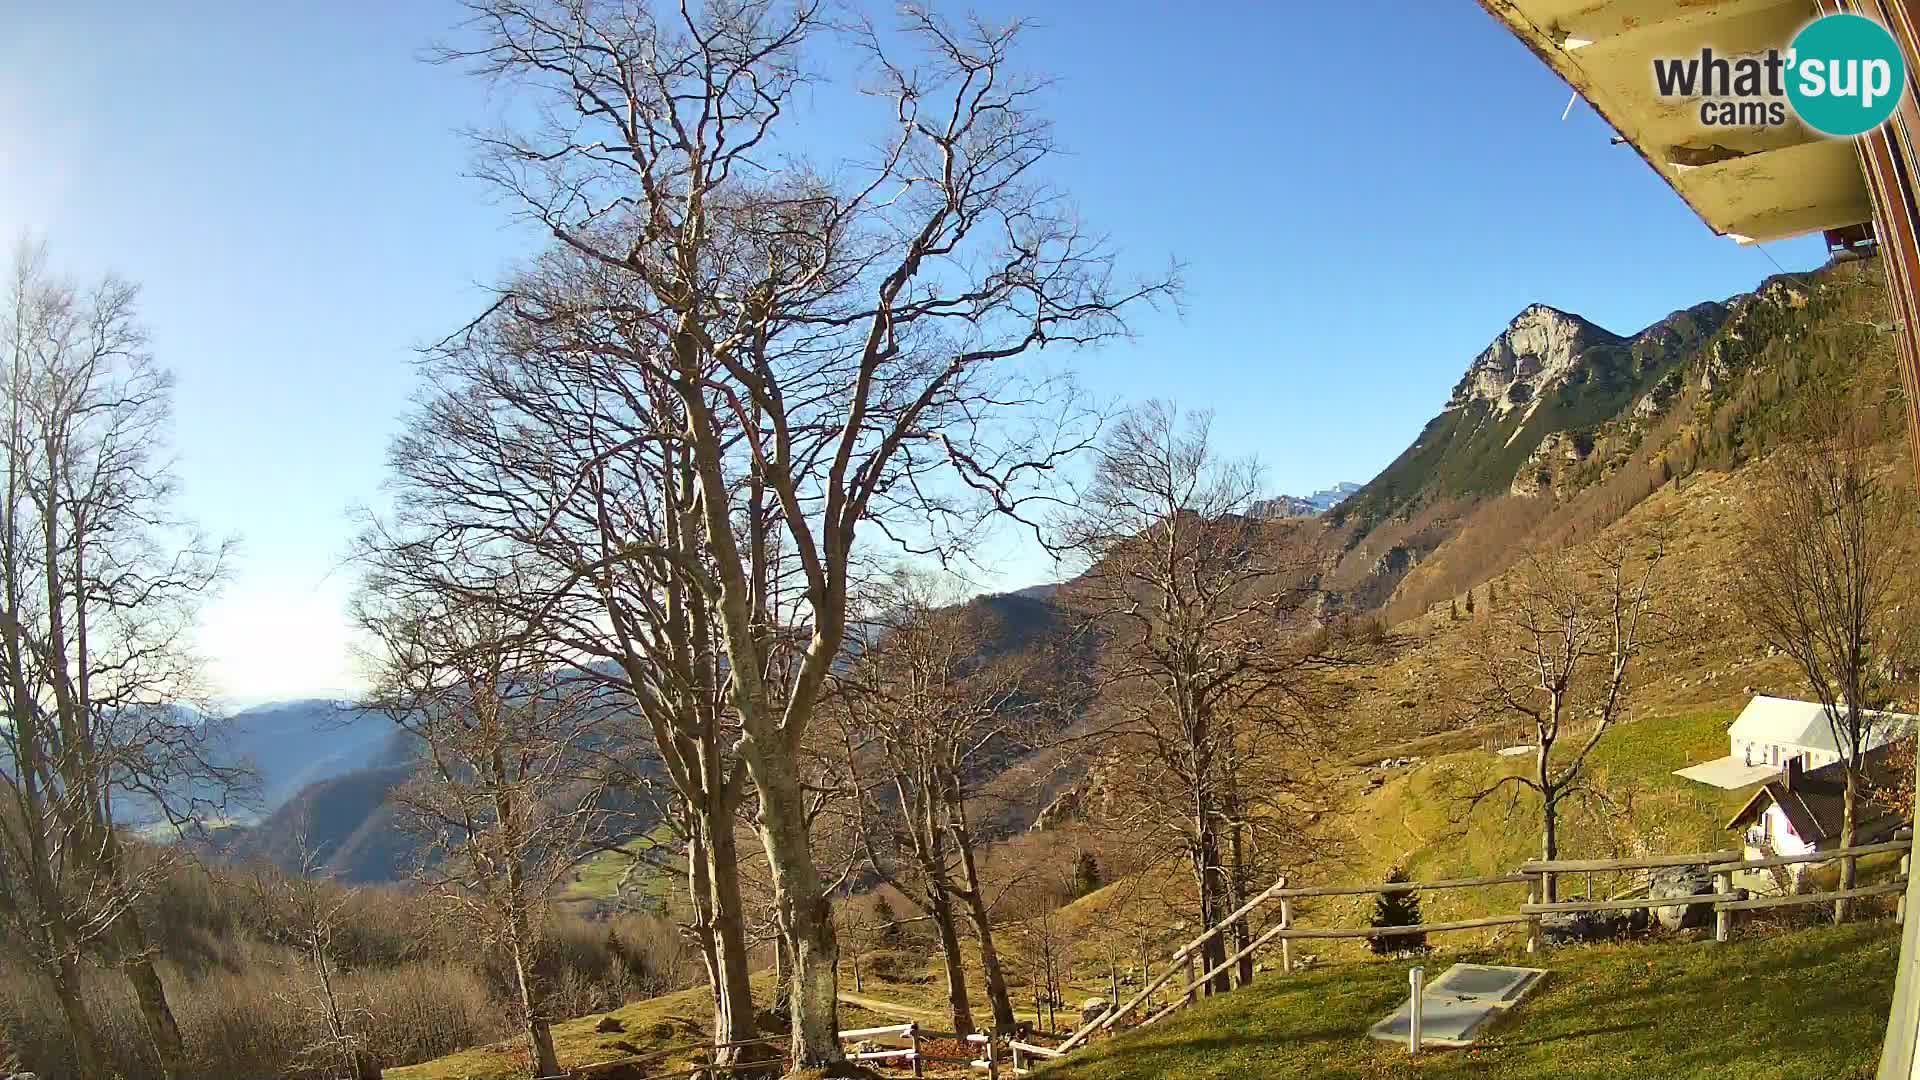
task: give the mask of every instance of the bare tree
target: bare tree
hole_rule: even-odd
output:
[[[1645,527],[1611,533],[1589,542],[1530,549],[1510,573],[1500,607],[1479,624],[1469,646],[1481,682],[1477,706],[1482,714],[1526,721],[1532,732],[1533,762],[1531,773],[1506,775],[1468,800],[1475,805],[1511,785],[1530,790],[1540,798],[1542,860],[1559,858],[1562,804],[1584,789],[1590,757],[1609,732],[1629,714],[1634,662],[1665,633],[1658,571],[1666,553],[1666,524],[1657,520]],[[1549,876],[1546,903],[1555,900],[1553,878]]]
[[[1149,402],[1117,422],[1099,448],[1093,484],[1060,525],[1062,544],[1080,554],[1089,569],[1063,592],[1066,602],[1087,613],[1107,640],[1099,672],[1114,741],[1109,782],[1124,785],[1131,797],[1115,800],[1139,818],[1131,827],[1166,831],[1176,837],[1194,878],[1201,928],[1212,928],[1226,912],[1235,886],[1227,849],[1249,819],[1246,784],[1237,767],[1258,760],[1250,751],[1256,741],[1269,753],[1298,751],[1313,745],[1327,725],[1331,673],[1347,663],[1362,643],[1343,628],[1330,632],[1316,618],[1317,566],[1287,525],[1254,516],[1259,471],[1252,462],[1222,460],[1211,445],[1207,414],[1185,414],[1169,403]],[[1224,935],[1204,946],[1209,971],[1226,959]],[[1210,989],[1226,990],[1230,975],[1222,971]]]
[[[749,940],[740,882],[737,828],[751,793],[737,747],[742,730],[729,702],[712,558],[702,539],[700,497],[691,459],[674,433],[684,423],[674,395],[658,373],[621,361],[619,349],[647,347],[640,332],[615,320],[582,319],[558,325],[501,311],[429,353],[420,404],[389,455],[395,509],[389,519],[370,522],[360,546],[408,583],[539,628],[529,641],[623,704],[631,730],[607,731],[606,758],[619,769],[631,796],[654,802],[663,783],[678,799],[670,818],[683,835],[694,932],[709,970],[718,1061],[730,1063],[756,1033],[748,964]],[[515,295],[554,311],[592,304],[612,309],[619,282],[575,255],[552,253],[514,282]],[[542,570],[507,593],[490,587],[490,577],[506,564]],[[749,527],[751,550],[765,550],[765,506]]]
[[[111,276],[85,290],[52,274],[43,249],[22,245],[0,316],[0,342],[7,364],[0,419],[4,426],[4,500],[0,505],[0,681],[6,715],[0,726],[0,787],[9,802],[0,827],[0,915],[52,982],[72,1036],[77,1067],[87,1076],[98,1072],[95,1032],[76,985],[83,952],[95,951],[126,971],[161,1070],[177,1077],[185,1067],[184,1047],[135,906],[186,852],[178,845],[135,859],[120,827],[140,820],[182,831],[216,813],[241,773],[215,765],[206,752],[211,725],[193,716],[189,706],[206,700],[189,637],[197,603],[219,580],[226,548],[209,545],[168,513],[174,484],[165,452],[172,378],[153,363],[137,313],[138,288]]]
[[[417,738],[422,748],[422,767],[397,798],[427,842],[415,876],[461,918],[502,949],[513,971],[518,1006],[537,1078],[560,1075],[551,1031],[550,990],[536,965],[547,900],[592,842],[602,839],[608,819],[590,745],[606,712],[595,683],[553,666],[540,646],[529,643],[530,629],[502,618],[497,607],[469,605],[406,592],[407,571],[389,579],[376,563],[356,604],[359,624],[375,640],[379,665],[368,704]],[[500,581],[502,591],[519,587],[514,579]]]
[[[1841,845],[1854,845],[1862,787],[1861,759],[1876,742],[1881,668],[1907,636],[1895,622],[1901,611],[1902,540],[1911,530],[1912,500],[1905,489],[1883,474],[1878,451],[1880,419],[1876,408],[1839,399],[1816,398],[1808,407],[1802,429],[1755,467],[1760,485],[1740,532],[1733,591],[1741,612],[1761,637],[1793,660],[1826,713],[1846,777]],[[1854,888],[1854,863],[1843,859],[1841,889]],[[1845,919],[1849,902],[1836,903],[1837,918]]]
[[[973,1033],[958,919],[970,918],[996,1032],[1009,1033],[1016,1022],[975,853],[977,840],[967,812],[979,778],[1014,751],[1033,749],[1059,725],[1064,712],[1036,671],[1051,658],[1040,645],[1014,656],[996,655],[993,631],[977,605],[943,601],[932,581],[903,572],[878,604],[883,614],[867,626],[870,643],[837,679],[843,752],[856,792],[850,803],[854,829],[872,871],[903,894],[935,925],[945,958],[951,1016],[958,1034]]]
[[[302,1056],[314,1064],[355,1080],[378,1080],[381,1070],[366,1049],[351,1008],[337,984],[340,969],[335,956],[335,941],[351,892],[322,880],[322,858],[309,844],[304,829],[295,836],[299,871],[289,876],[267,867],[257,868],[249,885],[257,908],[267,920],[268,929],[293,945],[312,973],[311,1006],[320,1015],[327,1036],[305,1049]]]
[[[525,93],[531,126],[481,135],[482,173],[607,286],[597,292],[530,295],[507,289],[494,313],[586,343],[599,361],[644,374],[674,401],[650,439],[670,443],[686,463],[693,534],[660,548],[611,537],[607,557],[643,553],[684,566],[709,598],[724,653],[726,704],[740,726],[735,748],[759,796],[758,824],[794,966],[796,1066],[838,1061],[833,922],[810,841],[799,751],[848,627],[850,575],[863,527],[929,548],[952,536],[939,523],[963,508],[1019,509],[1024,483],[1045,475],[1076,440],[1028,439],[1009,418],[1051,395],[1006,362],[1042,346],[1098,342],[1123,332],[1121,309],[1166,292],[1166,283],[1115,284],[1110,251],[1038,176],[1053,147],[1049,128],[1033,110],[1039,81],[1018,75],[1010,61],[1018,27],[953,26],[910,8],[898,36],[856,28],[890,132],[870,160],[817,170],[791,156],[809,141],[794,95],[812,79],[808,52],[827,28],[814,5],[716,4],[665,12],[639,0],[601,5],[578,0],[470,0],[469,40],[444,54]],[[913,67],[892,59],[898,40],[922,48]],[[792,589],[775,588],[790,567]]]

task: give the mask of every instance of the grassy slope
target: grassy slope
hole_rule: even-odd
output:
[[[1101,1043],[1040,1073],[1051,1080],[1145,1080],[1159,1077],[1383,1080],[1402,1077],[1472,1077],[1476,1080],[1658,1077],[1667,1080],[1768,1076],[1782,1080],[1865,1080],[1877,1060],[1898,952],[1896,929],[1882,924],[1825,929],[1719,945],[1709,942],[1598,947],[1556,952],[1541,962],[1550,972],[1547,983],[1473,1049],[1433,1051],[1411,1064],[1403,1047],[1373,1041],[1364,1032],[1406,997],[1406,963],[1381,962],[1258,981],[1251,988],[1178,1014],[1158,1026]]]
[[[579,865],[557,898],[563,902],[613,901],[616,897],[622,878],[641,855],[653,855],[656,848],[663,848],[673,843],[672,827],[664,822],[627,842],[632,851],[601,851]],[[669,874],[648,868],[637,875],[628,899],[637,904],[656,903],[664,907],[674,882]]]
[[[555,1025],[554,1036],[560,1063],[569,1069],[641,1054],[661,1054],[648,1067],[660,1073],[692,1065],[696,1059],[690,1050],[709,1039],[711,1007],[707,989],[703,986],[633,1003],[611,1012],[586,1016]],[[529,1074],[526,1054],[519,1039],[503,1043],[479,1047],[421,1064],[384,1070],[388,1080],[519,1080]],[[897,1020],[843,1004],[840,1013],[843,1027],[880,1026]],[[772,978],[770,972],[754,979],[755,999],[763,1005],[772,1000]],[[595,1028],[606,1016],[618,1019],[625,1030],[615,1033],[598,1033]]]
[[[1723,754],[1734,710],[1713,710],[1639,719],[1614,729],[1594,751],[1591,778],[1596,798],[1566,807],[1561,833],[1562,857],[1621,857],[1641,853],[1721,850],[1732,846],[1724,823],[1746,800],[1752,789],[1727,792],[1672,776],[1675,769]],[[1505,874],[1539,853],[1537,795],[1514,785],[1470,809],[1469,796],[1490,786],[1503,774],[1521,774],[1531,769],[1531,756],[1505,757],[1479,749],[1449,754],[1401,771],[1365,796],[1351,820],[1359,849],[1356,870],[1382,871],[1399,862],[1418,880]],[[1478,891],[1449,895],[1447,917],[1469,917],[1506,902],[1493,893]]]

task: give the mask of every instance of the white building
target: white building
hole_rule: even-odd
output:
[[[1840,761],[1844,752],[1825,707],[1817,703],[1761,695],[1753,698],[1729,729],[1730,756],[1746,766],[1780,769],[1796,758],[1806,772]],[[1913,732],[1916,716],[1876,711],[1868,713],[1861,752],[1879,748],[1896,737]]]
[[[1836,763],[1803,772],[1797,758],[1789,758],[1781,772],[1764,783],[1726,826],[1741,837],[1746,859],[1755,860],[1775,855],[1798,856],[1839,847],[1844,825],[1846,778],[1844,768]],[[1873,843],[1887,838],[1907,820],[1877,795],[1897,779],[1889,751],[1883,747],[1865,753],[1861,763],[1866,782],[1865,795],[1859,806],[1856,843]],[[1813,861],[1783,868],[1735,872],[1734,885],[1761,893],[1798,889],[1805,874],[1825,864]]]
[[[1806,773],[1840,761],[1843,750],[1825,709],[1817,703],[1761,695],[1753,698],[1729,728],[1729,755],[1676,770],[1676,776],[1728,790],[1741,789],[1778,775],[1788,763],[1797,761]],[[1920,716],[1877,711],[1868,713],[1861,750],[1865,754],[1914,731]]]

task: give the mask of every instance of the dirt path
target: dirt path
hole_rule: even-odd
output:
[[[842,992],[837,997],[841,1003],[854,1006],[885,1015],[897,1016],[904,1020],[923,1021],[944,1021],[949,1017],[938,1011],[909,1006],[864,996]]]

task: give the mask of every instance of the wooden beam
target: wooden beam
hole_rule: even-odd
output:
[[[1812,894],[1777,896],[1742,900],[1737,898],[1721,903],[1725,910],[1731,911],[1764,909],[1777,907],[1827,903],[1838,900],[1888,895],[1903,892],[1907,889],[1907,882],[1899,881],[1870,886]]]
[[[1411,892],[1480,887],[1527,883],[1530,879],[1525,873],[1485,877],[1450,879],[1421,882],[1382,883],[1376,885],[1308,887],[1284,890],[1277,895],[1286,898],[1317,897]]]
[[[1696,865],[1708,865],[1740,861],[1744,853],[1736,851],[1716,851],[1706,853],[1643,857],[1634,859],[1529,861],[1520,868],[1523,873],[1567,873],[1613,871]]]
[[[1521,913],[1528,915],[1609,911],[1716,903],[1740,899],[1740,893],[1723,893],[1695,894],[1666,898],[1636,898],[1600,901],[1578,901],[1522,905]]]
[[[1823,852],[1817,851],[1798,855],[1774,856],[1746,861],[1725,866],[1726,870],[1734,872],[1763,869],[1804,863],[1823,862],[1849,855],[1856,857],[1880,853],[1907,852],[1913,847],[1910,840],[1885,842]]]

